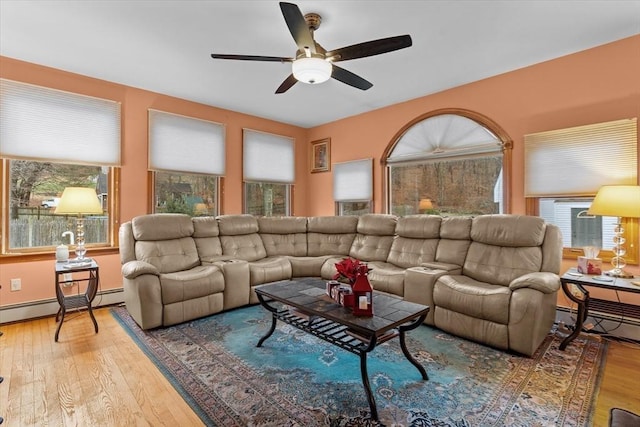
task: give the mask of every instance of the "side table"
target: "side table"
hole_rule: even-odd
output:
[[[98,333],[98,325],[93,313],[91,304],[96,295],[99,283],[99,265],[92,260],[85,263],[56,263],[55,268],[55,286],[57,300],[60,306],[56,316],[56,323],[60,319],[55,334],[55,341],[58,342],[59,333],[63,323],[67,309],[75,309],[87,307],[89,314],[94,325],[95,332]],[[62,289],[69,283],[76,283],[78,287],[77,293],[73,295],[66,295]],[[87,282],[85,292],[80,292],[82,282]],[[65,274],[71,273],[74,277],[70,280],[65,280]]]
[[[582,330],[590,309],[600,312],[611,314],[620,315],[620,314],[632,317],[640,318],[640,306],[620,302],[601,299],[591,298],[586,288],[591,287],[608,289],[620,292],[640,293],[640,286],[632,283],[640,279],[626,279],[607,276],[588,275],[579,273],[573,268],[568,271],[560,278],[563,291],[570,300],[577,304],[577,318],[571,334],[566,337],[559,346],[560,350],[565,350],[568,344],[576,338]],[[573,284],[580,294],[574,294],[569,287]]]

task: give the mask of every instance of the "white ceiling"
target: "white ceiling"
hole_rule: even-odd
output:
[[[0,54],[5,56],[304,127],[311,127],[450,88],[613,41],[640,33],[640,0],[576,0],[360,1],[294,0],[303,13],[316,12],[323,17],[322,25],[315,33],[316,40],[328,50],[374,39],[404,34],[412,35],[413,47],[377,56],[342,62],[340,66],[360,75],[375,85],[367,91],[361,91],[334,80],[315,86],[298,83],[285,94],[275,95],[275,90],[290,73],[290,63],[213,60],[209,53],[222,53],[294,57],[296,47],[275,0],[242,1],[104,0],[0,0]]]

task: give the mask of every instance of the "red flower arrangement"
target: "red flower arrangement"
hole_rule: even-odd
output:
[[[360,272],[366,275],[370,269],[367,265],[359,260],[352,258],[348,257],[337,263],[335,265],[337,272],[333,277],[334,280],[342,279],[348,281],[348,283],[352,284],[355,282],[357,273]]]

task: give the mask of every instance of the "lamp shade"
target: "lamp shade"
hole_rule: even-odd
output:
[[[303,57],[294,61],[292,65],[292,71],[294,76],[298,81],[309,84],[315,84],[325,82],[331,77],[332,71],[332,64],[323,59],[315,57]]]
[[[73,215],[92,214],[102,214],[103,212],[102,206],[97,196],[95,189],[83,187],[67,187],[64,190],[58,205],[55,210],[55,214],[69,214]]]
[[[426,198],[424,199],[420,199],[419,204],[419,209],[422,210],[426,210],[433,209],[433,204],[431,200],[431,199]]]
[[[589,215],[595,215],[629,218],[640,218],[640,186],[626,185],[611,185],[609,186],[602,186],[598,191],[587,213]]]

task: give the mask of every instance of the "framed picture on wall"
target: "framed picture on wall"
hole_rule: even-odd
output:
[[[330,170],[330,138],[326,138],[324,139],[311,142],[312,146],[311,151],[311,173],[321,172],[325,172]]]

